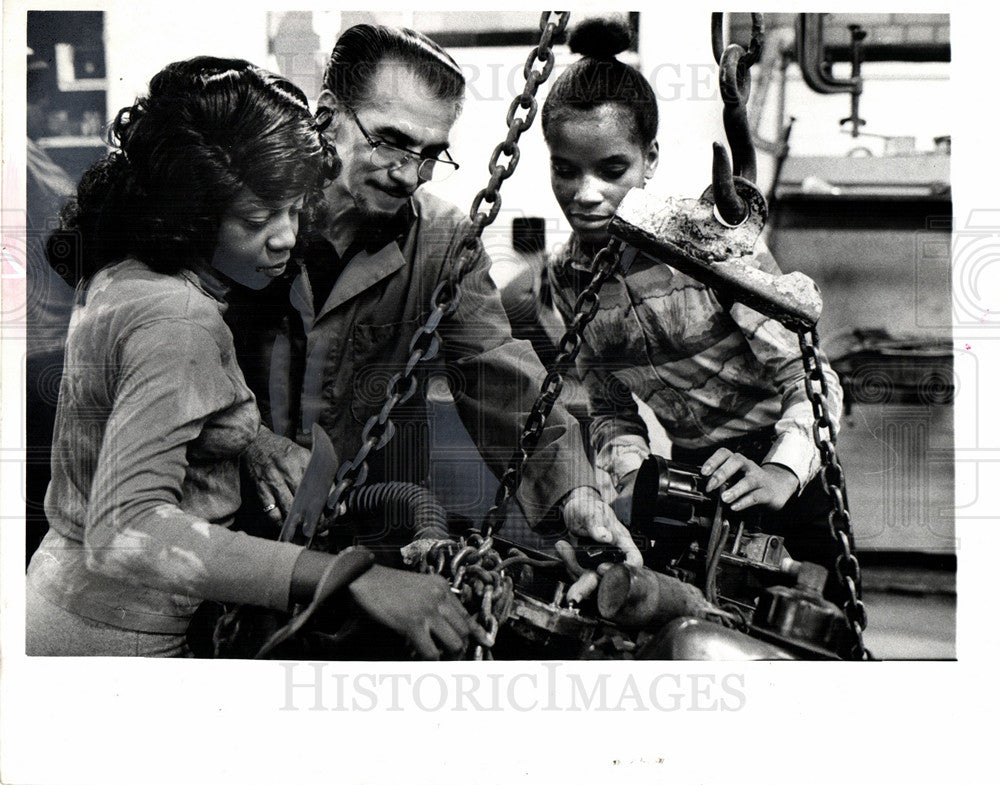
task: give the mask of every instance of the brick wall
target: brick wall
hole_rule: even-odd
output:
[[[905,44],[910,45],[933,44],[947,44],[950,40],[950,20],[948,14],[882,13],[831,13],[824,15],[824,40],[831,46],[845,46],[850,44],[849,24],[858,24],[868,33],[865,44],[884,45]],[[750,26],[750,14],[743,13],[730,15],[731,42],[744,43],[749,40]],[[794,29],[797,13],[765,13],[764,17],[765,31],[774,31],[780,28]]]

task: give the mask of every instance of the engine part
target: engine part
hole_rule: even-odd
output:
[[[754,626],[781,638],[817,646],[832,652],[838,650],[842,645],[846,628],[845,617],[835,604],[823,599],[821,593],[827,578],[827,571],[819,565],[799,562],[792,562],[784,566],[797,575],[796,587],[775,586],[768,588],[759,598],[753,620]]]
[[[544,642],[553,637],[572,638],[578,645],[589,643],[599,625],[598,621],[581,614],[578,609],[561,607],[555,602],[546,602],[518,593],[515,597],[508,620],[509,624],[518,632],[525,637],[538,642]]]
[[[711,520],[718,502],[704,490],[707,479],[700,472],[697,467],[684,466],[657,455],[650,455],[641,465],[636,475],[632,489],[630,523],[642,531],[650,531],[658,518],[665,525],[688,524],[703,520]]]
[[[827,649],[835,645],[844,619],[837,606],[821,601],[828,570],[818,565],[795,560],[785,547],[784,537],[758,530],[763,523],[756,514],[734,514],[720,501],[719,492],[705,492],[706,479],[695,466],[679,465],[654,454],[641,464],[632,488],[631,527],[636,540],[643,548],[646,565],[704,587],[704,596],[711,605],[737,615],[748,625],[756,613],[760,627],[775,639],[804,641]],[[774,617],[760,616],[762,601]],[[602,614],[617,621],[618,616],[601,608]],[[615,586],[606,587],[609,599]]]
[[[395,529],[405,529],[413,539],[443,539],[448,537],[447,513],[432,491],[419,485],[396,481],[353,488],[347,497],[345,515],[349,517],[365,515],[373,516],[382,521],[382,530],[369,532],[365,538],[375,541]]]
[[[716,661],[795,660],[796,656],[778,645],[755,639],[739,631],[697,618],[683,617],[672,621],[639,648],[636,653],[636,659],[654,659]]]
[[[701,618],[718,612],[706,599],[700,590],[694,586],[667,575],[644,568],[638,568],[623,564],[618,564],[611,567],[603,576],[598,591],[598,609],[602,617],[623,626],[638,627],[658,626],[680,616],[693,616]]]
[[[697,467],[679,464],[657,455],[651,455],[641,465],[631,490],[630,526],[635,536],[644,543],[655,543],[656,554],[674,560],[697,541],[699,549],[707,547],[709,557],[718,550],[718,558],[730,564],[781,572],[782,561],[788,557],[782,537],[752,530],[744,525],[746,517],[729,509],[720,499],[721,488],[712,493],[705,491],[707,480]],[[728,530],[713,544],[711,536],[722,516],[736,528],[730,535]]]

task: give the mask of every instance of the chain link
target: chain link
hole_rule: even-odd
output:
[[[563,387],[563,375],[575,360],[583,343],[583,331],[596,315],[599,307],[599,290],[618,266],[623,248],[621,241],[613,240],[595,256],[593,278],[577,299],[574,308],[574,318],[558,343],[558,353],[543,381],[540,392],[531,409],[518,442],[518,446],[501,478],[492,506],[485,515],[481,532],[486,538],[500,530],[505,522],[507,506],[515,494],[523,476],[524,465],[537,445],[546,421]]]
[[[475,262],[480,252],[482,231],[495,220],[501,209],[500,187],[502,183],[512,175],[520,159],[519,140],[522,134],[532,126],[538,111],[537,92],[540,85],[548,79],[556,62],[551,46],[554,39],[565,31],[569,20],[569,12],[548,11],[542,13],[539,25],[541,34],[538,45],[531,49],[524,66],[525,85],[521,93],[512,100],[506,116],[507,134],[505,139],[496,146],[489,160],[490,181],[474,197],[469,215],[472,224],[461,244],[460,253],[451,275],[455,286]],[[490,206],[487,211],[482,210],[484,203]],[[501,162],[501,158],[507,158],[506,163]],[[541,64],[540,71],[535,67]]]
[[[476,646],[472,657],[477,660],[492,659],[491,651],[500,627],[509,617],[514,601],[514,580],[507,575],[502,559],[494,548],[492,538],[473,533],[467,539],[438,541],[425,552],[418,567],[421,572],[440,575],[449,581],[451,588],[466,608],[474,608],[478,622],[487,634],[487,642]]]
[[[448,281],[440,283],[431,296],[432,311],[425,324],[414,333],[409,346],[411,353],[403,371],[390,378],[386,386],[386,398],[381,410],[366,421],[361,434],[362,443],[354,457],[341,465],[336,476],[336,480],[325,505],[326,517],[319,526],[303,532],[307,545],[311,546],[315,536],[331,526],[345,509],[343,503],[353,486],[364,484],[368,474],[367,460],[370,454],[384,448],[395,435],[396,428],[391,416],[395,407],[411,398],[417,391],[416,367],[419,362],[431,360],[438,354],[439,340],[436,331],[439,324],[457,310],[460,294],[459,290],[450,291]]]
[[[836,434],[834,430],[827,400],[829,391],[818,352],[819,338],[816,328],[800,331],[798,335],[805,375],[805,390],[814,414],[813,438],[821,459],[820,477],[824,489],[831,501],[831,509],[828,515],[829,532],[839,549],[835,564],[837,577],[847,597],[843,608],[853,637],[852,657],[863,660],[870,659],[870,652],[864,647],[863,632],[867,625],[867,612],[858,595],[858,585],[860,581],[860,566],[854,553],[851,537],[851,520],[847,506],[844,473],[836,453]]]

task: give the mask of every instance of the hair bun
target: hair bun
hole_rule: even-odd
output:
[[[632,41],[632,29],[623,17],[599,17],[584,20],[577,25],[569,37],[569,46],[572,52],[587,57],[598,59],[610,59],[627,50]]]

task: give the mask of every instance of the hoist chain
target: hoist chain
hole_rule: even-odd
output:
[[[486,644],[477,645],[473,655],[475,660],[492,659],[491,650],[500,627],[507,619],[513,606],[514,596],[513,579],[507,575],[500,555],[493,547],[493,539],[475,533],[459,540],[439,540],[422,555],[419,568],[421,572],[440,575],[448,580],[452,589],[466,608],[477,607],[476,618],[487,634],[488,640]]]
[[[820,479],[832,503],[828,517],[829,531],[839,549],[835,565],[838,580],[847,597],[844,610],[853,639],[852,656],[858,659],[870,659],[870,654],[864,647],[863,632],[867,624],[867,614],[858,594],[860,583],[860,566],[854,554],[843,470],[836,453],[836,435],[827,400],[829,392],[818,351],[819,337],[815,327],[797,331],[805,374],[805,390],[814,412],[813,438],[821,460]],[[728,140],[733,153],[733,172],[752,181],[756,179],[756,156],[746,111],[751,87],[750,69],[760,58],[764,42],[763,14],[753,13],[751,40],[746,48],[736,44],[725,45],[723,35],[723,14],[712,13],[712,52],[720,68],[720,88],[724,104],[723,118]],[[728,162],[717,153],[713,165],[713,193],[720,212],[726,220],[736,223],[746,211],[731,180]]]
[[[737,192],[733,178],[734,174],[754,183],[757,176],[756,154],[747,111],[747,105],[751,90],[751,68],[759,59],[764,41],[763,14],[751,13],[753,30],[748,47],[733,43],[725,46],[723,36],[723,13],[712,13],[712,46],[715,59],[719,66],[719,84],[723,105],[723,122],[733,160],[731,168],[723,148],[719,145],[713,145],[713,194],[717,211],[728,224],[740,224],[747,214],[747,206]]]
[[[569,20],[569,12],[542,12],[539,27],[541,34],[538,45],[531,49],[524,65],[523,72],[526,81],[522,93],[512,100],[506,116],[508,131],[506,138],[495,147],[488,164],[490,178],[486,186],[475,195],[469,213],[471,225],[461,243],[459,256],[452,270],[452,287],[457,288],[458,282],[475,262],[479,254],[483,230],[495,220],[501,209],[500,190],[502,183],[512,175],[520,159],[519,140],[524,131],[531,127],[538,112],[537,93],[539,86],[548,79],[555,65],[555,59],[551,47],[553,40],[565,31]],[[490,206],[488,210],[483,209],[484,202]]]
[[[819,337],[816,329],[799,331],[799,342],[805,373],[805,391],[812,406],[814,418],[813,439],[821,460],[820,478],[825,491],[831,499],[831,509],[828,515],[829,531],[840,550],[835,562],[838,580],[847,597],[844,608],[853,640],[852,657],[864,660],[871,657],[863,642],[863,632],[867,625],[867,612],[858,595],[860,583],[860,565],[853,551],[850,516],[847,505],[844,473],[836,452],[836,436],[827,400],[829,392],[822,366],[822,360],[818,353]]]
[[[618,266],[624,244],[613,239],[595,258],[593,278],[576,300],[573,319],[557,346],[558,352],[542,383],[540,392],[533,405],[518,441],[518,448],[500,479],[493,505],[483,519],[482,534],[488,537],[499,531],[505,521],[507,505],[516,492],[523,475],[524,465],[537,445],[546,421],[563,387],[563,375],[577,357],[583,342],[583,330],[596,316],[599,306],[599,290]]]
[[[457,310],[460,299],[460,292],[448,293],[446,282],[441,282],[431,296],[432,311],[425,324],[414,333],[409,344],[410,354],[404,369],[391,377],[386,384],[386,399],[379,413],[370,417],[363,428],[361,436],[362,443],[353,459],[344,462],[340,467],[325,506],[326,518],[321,527],[316,532],[304,531],[310,545],[314,534],[329,527],[336,518],[344,512],[344,503],[351,488],[365,482],[368,472],[367,458],[370,454],[385,447],[395,434],[395,426],[390,417],[395,407],[411,398],[417,390],[416,365],[422,361],[429,361],[437,355],[440,345],[436,331],[442,320],[449,317]]]
[[[414,333],[409,344],[410,355],[403,371],[394,375],[387,383],[385,402],[380,412],[367,420],[361,435],[361,445],[353,458],[340,466],[326,504],[326,517],[318,530],[303,532],[310,545],[316,533],[329,527],[343,511],[343,502],[352,487],[365,483],[368,472],[367,460],[370,454],[385,447],[395,434],[395,426],[390,417],[395,407],[409,399],[417,391],[416,365],[435,358],[440,347],[437,330],[442,321],[457,312],[461,297],[460,280],[480,255],[482,231],[498,216],[501,202],[499,192],[502,182],[511,176],[520,158],[517,142],[524,131],[531,126],[537,112],[536,95],[539,85],[549,77],[554,66],[551,44],[555,37],[565,31],[569,18],[569,12],[546,12],[541,15],[539,44],[530,51],[524,69],[526,83],[523,92],[513,100],[507,115],[508,136],[496,148],[489,161],[490,181],[474,198],[470,212],[471,225],[460,243],[458,257],[447,278],[437,286],[431,297],[431,312],[425,324]],[[519,107],[528,111],[525,117],[516,116]],[[491,205],[488,213],[481,210],[484,201]],[[507,163],[501,163],[501,157],[508,157]],[[541,70],[536,69],[537,63],[542,63]]]

